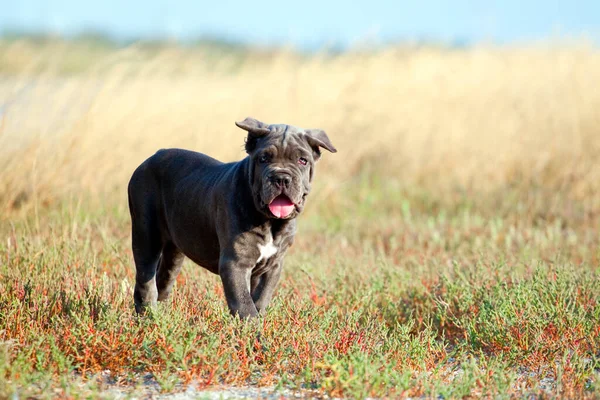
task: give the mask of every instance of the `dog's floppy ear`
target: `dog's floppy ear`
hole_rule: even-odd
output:
[[[305,131],[307,140],[310,146],[312,147],[315,154],[315,159],[319,158],[321,154],[320,148],[323,148],[327,150],[332,153],[336,153],[337,149],[333,145],[324,130],[316,129],[306,129]]]
[[[236,126],[247,131],[251,134],[258,137],[266,135],[270,132],[268,124],[262,122],[248,116],[244,121],[240,122],[235,122]]]
[[[268,125],[262,122],[248,116],[244,121],[239,122],[235,122],[236,126],[248,132],[248,136],[246,140],[245,147],[246,152],[249,153],[255,149],[256,145],[258,139],[270,133]]]

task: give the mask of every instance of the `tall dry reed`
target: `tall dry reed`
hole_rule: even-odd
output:
[[[281,122],[327,130],[340,153],[322,160],[323,185],[335,185],[363,172],[382,175],[391,182],[420,185],[439,192],[461,188],[477,193],[518,185],[544,187],[584,201],[597,197],[600,183],[600,97],[600,52],[589,46],[496,48],[480,47],[464,50],[421,48],[391,48],[379,52],[302,56],[289,51],[213,53],[169,46],[150,52],[138,46],[89,54],[76,45],[66,43],[38,45],[27,42],[3,43],[0,64],[0,209],[5,216],[35,206],[51,204],[71,194],[109,195],[123,192],[133,168],[159,148],[178,146],[202,151],[227,161],[243,157],[243,132],[232,123],[249,115],[271,123]]]

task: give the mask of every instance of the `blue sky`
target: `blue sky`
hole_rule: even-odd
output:
[[[7,30],[43,31],[67,35],[86,30],[102,31],[119,38],[148,37],[166,37],[185,39],[205,35],[265,45],[276,44],[292,44],[299,47],[312,47],[327,44],[350,45],[367,41],[382,42],[393,40],[433,40],[449,42],[460,41],[472,42],[489,41],[505,43],[585,36],[600,44],[600,0],[561,1],[539,0],[469,1],[465,0],[447,1],[426,0],[409,2],[376,0],[365,1],[307,0],[293,2],[268,0],[259,1],[125,0],[110,0],[89,2],[84,0],[1,0],[0,15],[0,31]]]

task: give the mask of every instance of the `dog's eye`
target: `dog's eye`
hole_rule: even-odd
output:
[[[269,156],[265,154],[264,154],[259,157],[259,162],[262,163],[267,163],[269,160]]]
[[[308,161],[306,158],[302,157],[300,157],[298,161],[299,164],[303,165],[307,165]]]

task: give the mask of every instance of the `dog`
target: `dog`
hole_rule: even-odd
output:
[[[132,225],[132,248],[136,269],[134,297],[136,313],[143,313],[146,308],[168,298],[186,256],[199,265],[221,277],[228,308],[233,316],[249,318],[263,314],[271,299],[280,277],[286,252],[293,242],[296,231],[296,217],[303,212],[307,196],[310,192],[316,163],[323,149],[333,153],[337,152],[324,130],[305,129],[283,124],[266,124],[251,117],[235,124],[247,132],[245,147],[247,157],[238,162],[224,163],[201,153],[180,149],[162,149],[146,160],[134,171],[128,186],[128,196]]]

